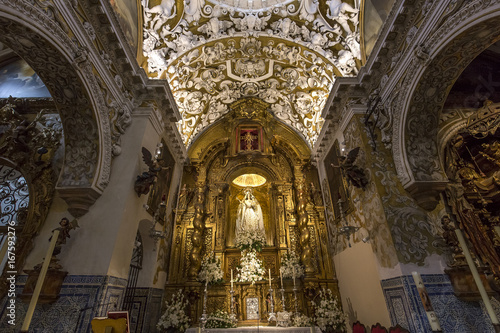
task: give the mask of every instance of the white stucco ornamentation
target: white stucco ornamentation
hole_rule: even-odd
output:
[[[273,105],[270,111],[279,119],[301,133],[306,141],[313,147],[324,122],[320,115],[332,86],[337,75],[348,76],[357,75],[361,57],[358,26],[358,9],[355,4],[331,0],[324,9],[314,0],[257,1],[249,2],[226,0],[185,0],[184,5],[175,7],[171,0],[163,0],[161,4],[149,9],[148,0],[142,0],[145,16],[143,51],[148,60],[148,71],[156,77],[168,79],[182,118],[177,127],[187,147],[198,133],[225,114],[228,110],[228,105],[240,98],[256,96]]]

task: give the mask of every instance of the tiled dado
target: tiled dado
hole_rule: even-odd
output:
[[[156,332],[156,325],[159,321],[162,302],[163,290],[150,288],[135,288],[133,306],[130,315],[130,320],[131,332]]]
[[[422,278],[441,326],[444,333],[485,333],[494,332],[491,322],[485,310],[482,302],[465,302],[457,299],[454,295],[452,286],[447,275],[443,274],[432,274],[428,275],[422,275]],[[385,298],[390,314],[392,325],[399,324],[404,327],[415,333],[432,332],[412,276],[403,276],[386,280],[382,280],[381,283]],[[500,313],[500,307],[498,302],[494,301],[497,313]]]
[[[120,309],[122,302],[127,280],[110,276],[80,275],[73,275],[65,278],[60,294],[60,298],[54,304],[38,304],[34,313],[30,327],[30,332],[39,333],[45,333],[91,332],[90,321],[95,316],[103,316],[109,311]],[[7,298],[0,300],[0,332],[16,332],[20,330],[28,305],[16,297],[16,325],[12,326],[7,323]],[[16,289],[18,296],[22,292],[27,276],[23,275],[17,278]]]

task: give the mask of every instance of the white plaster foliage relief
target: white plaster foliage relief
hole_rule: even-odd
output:
[[[404,193],[399,185],[399,181],[391,163],[387,158],[387,154],[379,150],[372,152],[375,161],[372,164],[372,170],[377,170],[375,176],[386,191],[381,195],[382,204],[389,227],[393,242],[399,256],[399,260],[403,262],[418,262],[422,263],[429,254],[437,251],[435,241],[438,231],[436,227],[436,222],[434,217],[424,211],[409,197]]]
[[[359,226],[366,228],[369,231],[372,247],[380,263],[384,267],[393,267],[398,261],[397,256],[392,246],[389,246],[392,242],[391,230],[387,224],[384,209],[384,205],[373,180],[376,175],[370,173],[371,168],[364,168],[368,173],[370,181],[365,191],[356,188],[350,184],[349,190],[352,202],[355,208],[352,213],[348,215],[348,225]],[[358,147],[363,147],[364,145],[361,138],[362,134],[358,123],[353,121],[347,127],[344,133],[344,139],[348,150]],[[365,151],[362,151],[358,157],[357,162],[360,166],[367,166]],[[362,233],[356,233],[353,237],[353,242],[360,242],[362,237]]]
[[[185,144],[189,145],[199,132],[228,112],[228,105],[241,98],[253,96],[272,104],[271,111],[276,117],[298,131],[312,147],[315,143],[324,121],[320,115],[336,77],[357,75],[361,57],[359,41],[358,7],[339,0],[330,0],[323,9],[315,0],[286,0],[252,1],[222,0],[187,0],[176,5],[174,0],[162,0],[161,4],[150,7],[149,0],[141,0],[144,11],[144,33],[143,52],[148,60],[148,70],[150,74],[168,81],[182,117],[177,126]]]

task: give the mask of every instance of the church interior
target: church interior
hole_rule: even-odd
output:
[[[276,326],[319,326],[317,332],[353,332],[353,324],[403,328],[408,332],[500,332],[500,0],[0,0],[0,332],[97,332],[98,321],[126,314],[127,332],[200,332],[222,312],[231,327],[257,327],[263,332]],[[320,321],[320,303],[327,293],[338,301],[340,328]],[[172,308],[182,303],[186,326],[174,326]]]

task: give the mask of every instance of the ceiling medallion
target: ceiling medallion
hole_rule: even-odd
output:
[[[234,184],[241,187],[258,187],[264,185],[266,182],[266,178],[260,175],[256,174],[244,174],[235,178],[233,181]]]
[[[345,1],[330,0],[320,5],[312,0],[216,0],[212,1],[192,0],[185,4],[179,2],[176,8],[172,0],[162,0],[161,5],[149,7],[150,0],[142,0],[144,11],[144,55],[148,58],[147,69],[150,75],[168,80],[182,117],[177,126],[187,147],[199,133],[229,111],[229,105],[241,98],[253,96],[271,104],[270,111],[277,119],[285,123],[301,134],[310,146],[314,145],[324,122],[321,113],[336,77],[357,75],[361,57],[358,27],[358,0]]]

